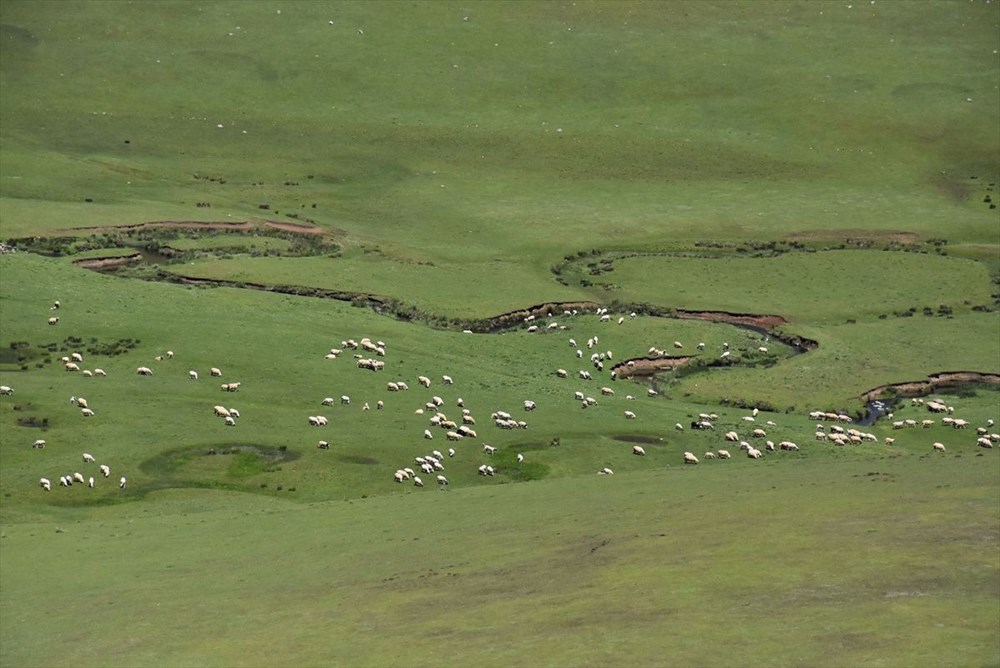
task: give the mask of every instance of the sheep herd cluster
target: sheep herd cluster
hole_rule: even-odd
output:
[[[456,443],[468,438],[477,439],[476,419],[461,397],[454,399],[460,414],[453,419],[444,412],[445,399],[435,394],[412,412],[424,422],[422,437],[429,441],[442,432],[448,441]],[[723,444],[736,444],[751,459],[761,459],[769,452],[796,452],[801,449],[793,440],[769,440],[768,430],[781,432],[776,423],[768,419],[762,426],[754,426],[760,412],[756,408],[740,418],[750,429],[745,439],[732,429],[722,434]],[[842,413],[815,411],[809,414],[811,419],[835,423],[828,426],[818,422],[814,434],[816,441],[843,446],[879,441],[874,434],[839,425],[853,420]],[[424,475],[434,475],[439,487],[450,483],[443,474],[446,462],[460,453],[453,447],[447,449],[447,457],[438,449],[416,456],[413,462],[395,469],[391,477],[397,484],[411,480],[416,487],[423,487],[424,483],[414,466]],[[359,340],[346,339],[323,355],[326,360],[336,360],[348,350],[354,350],[355,368],[379,372],[386,369],[387,343],[364,337]],[[940,425],[960,430],[969,426],[968,420],[952,417],[956,408],[934,400],[912,399],[912,406],[925,406],[931,413],[947,413]],[[494,426],[504,430],[528,428],[528,423],[497,407],[489,414]],[[65,369],[89,377],[107,377],[103,369],[82,370],[83,356],[75,352],[61,359]],[[481,452],[487,462],[476,462],[478,476],[493,477],[501,472],[490,461],[498,448],[483,441]],[[689,424],[692,430],[714,432],[719,418],[716,413],[702,413]],[[1000,434],[988,432],[994,421],[989,419],[986,426],[977,428],[977,445],[989,449],[1000,440]],[[236,426],[241,413],[235,408],[215,404],[212,412],[229,426]],[[71,487],[75,483],[95,487],[95,478],[75,473],[59,476],[60,486]],[[589,361],[595,371],[602,372],[606,361],[615,359],[612,349],[590,353]],[[571,396],[584,410],[597,406],[599,400],[588,392],[574,389]],[[541,328],[533,322],[537,316],[529,315],[524,320],[528,332],[562,330],[567,328],[553,320]],[[386,382],[386,392],[405,393],[411,388],[405,379],[397,378]],[[729,460],[732,455],[727,448],[704,451],[704,460]],[[343,395],[338,399],[326,396],[320,403],[324,406],[351,406],[351,396]],[[83,397],[72,396],[71,400],[86,418],[93,416],[94,411]],[[331,422],[325,415],[309,415],[307,421],[310,426],[325,427]],[[605,401],[615,401],[616,391],[604,385],[596,393]],[[583,359],[585,354],[574,338],[568,338],[573,358]],[[581,381],[594,381],[591,369],[579,369],[573,376]],[[520,408],[528,414],[539,407],[534,399],[524,399]],[[917,420],[892,421],[894,430],[917,426]],[[693,452],[683,452],[683,463],[695,465],[702,461]],[[419,375],[415,382],[424,389],[430,389],[433,383],[429,376]],[[237,392],[241,382],[226,382],[219,387],[223,392]],[[613,321],[606,308],[598,308],[598,322],[607,323]],[[593,351],[601,341],[595,334],[586,340],[586,348]],[[456,383],[449,374],[440,374],[440,384],[453,387]],[[572,375],[564,368],[557,368],[554,375],[567,381]],[[154,357],[158,363],[174,358],[173,350]],[[624,409],[622,413],[626,420],[637,420],[637,411]],[[153,376],[152,368],[141,366],[135,372],[142,376]],[[637,456],[646,456],[646,450],[635,444],[630,452]],[[40,478],[40,486],[49,492],[53,486],[48,478]],[[934,420],[924,419],[919,425],[926,429],[936,426]],[[12,395],[14,391],[10,386],[0,386],[0,395]],[[329,441],[320,440],[316,446],[324,451],[330,449]],[[208,372],[214,377],[222,377],[222,370],[213,366]],[[596,473],[613,476],[614,469],[606,466]],[[648,354],[662,356],[665,352],[653,345]],[[38,438],[31,447],[42,449],[47,443]],[[111,474],[108,465],[99,465],[104,478]],[[374,403],[377,411],[385,409],[385,401],[379,400]],[[89,453],[83,455],[84,463],[97,463]],[[933,442],[933,450],[945,451],[943,443]],[[199,373],[190,369],[188,378],[198,381]],[[649,387],[645,395],[655,398],[657,391]],[[683,342],[673,341],[674,349],[683,349]],[[722,355],[729,353],[729,343],[723,343]],[[674,430],[685,431],[684,424],[675,423]],[[364,402],[362,411],[371,411],[371,403]],[[635,402],[637,397],[627,394],[624,401]],[[524,454],[517,453],[517,464],[524,462]],[[884,438],[885,445],[892,445],[896,439]],[[695,347],[702,352],[706,345],[701,341]],[[617,318],[618,325],[626,323],[626,316]],[[616,371],[610,370],[610,380],[616,380]],[[636,319],[637,313],[629,313],[628,320]],[[126,481],[122,476],[119,487],[124,489]],[[50,308],[61,308],[58,301]],[[566,316],[578,314],[567,310]]]

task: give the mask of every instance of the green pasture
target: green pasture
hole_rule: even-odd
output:
[[[0,241],[21,246],[0,256],[0,384],[14,388],[0,402],[0,666],[166,666],[626,666],[1000,666],[999,448],[978,448],[976,428],[997,433],[999,386],[962,384],[935,394],[971,427],[956,430],[909,398],[893,404],[893,420],[935,420],[927,427],[845,424],[876,439],[841,448],[815,438],[814,409],[860,416],[864,391],[951,370],[1000,374],[1000,194],[1000,10],[997,3],[736,1],[417,2],[3,0],[0,4]],[[610,321],[560,308],[492,334],[463,334],[468,323],[544,304],[590,302],[609,308]],[[786,320],[775,332],[648,315],[673,309],[776,315]],[[614,381],[612,365],[649,357],[652,348],[694,359],[675,371]],[[126,232],[118,227],[158,221],[273,223],[256,236],[191,229]],[[442,450],[448,485],[395,483],[393,473],[434,450]],[[385,342],[384,371],[358,369],[351,348],[328,360],[330,350],[364,337]],[[152,262],[105,275],[72,262],[136,251]],[[462,400],[478,435],[453,442],[428,420],[437,409],[461,424]],[[60,358],[74,353],[106,377],[64,370]],[[339,291],[346,301],[241,287]],[[228,282],[227,288],[156,282],[171,275]],[[320,228],[318,237],[275,231],[275,221]],[[490,417],[504,410],[528,428],[500,430]],[[765,451],[763,460],[749,460],[727,431]],[[802,354],[775,337],[802,337],[818,345]],[[95,478],[95,486],[57,484],[75,471]],[[212,413],[216,405],[240,410],[234,427]],[[691,429],[703,414],[717,414],[714,431]],[[798,443],[798,452],[767,451],[765,441]],[[163,245],[185,252],[181,263],[155,253]],[[69,398],[84,397],[95,414],[85,418]]]
[[[776,665],[939,665],[941,656],[960,666],[996,663],[995,593],[997,585],[996,471],[989,455],[897,456],[882,452],[838,462],[773,461],[736,471],[727,464],[575,478],[497,487],[464,488],[307,505],[245,499],[209,491],[162,491],[127,516],[102,511],[90,521],[63,511],[50,521],[6,525],[0,545],[5,575],[1,653],[5,665],[50,665],[53,657],[72,652],[78,665],[443,665],[621,665],[668,659],[682,665]]]

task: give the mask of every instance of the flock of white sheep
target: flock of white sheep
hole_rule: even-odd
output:
[[[436,394],[414,403],[413,416],[419,421],[418,438],[432,441],[438,432],[455,445],[466,439],[478,439],[476,418],[460,396],[454,402],[458,413],[450,417],[445,411],[445,400]],[[744,437],[732,429],[722,434],[720,445],[734,444],[751,459],[761,459],[769,452],[799,452],[800,446],[787,438],[776,443],[768,437],[768,429],[781,433],[777,424],[769,419],[761,426],[754,426],[760,411],[755,409],[740,418],[749,430]],[[809,418],[835,423],[828,426],[817,422],[814,437],[816,441],[841,446],[879,441],[874,434],[839,425],[852,422],[847,414],[813,411]],[[364,337],[359,340],[346,339],[323,355],[326,360],[336,360],[352,349],[356,368],[378,372],[386,370],[387,343]],[[438,450],[416,456],[413,462],[393,470],[392,479],[398,484],[410,479],[417,488],[425,486],[414,465],[426,476],[434,475],[439,487],[449,486],[443,463],[461,454],[453,447],[447,449],[447,457]],[[616,390],[603,385],[593,394],[574,388],[565,394],[584,409],[591,409],[601,403],[618,402]],[[933,400],[913,399],[913,406],[924,405],[931,413],[947,413],[940,425],[962,430],[970,425],[967,420],[952,417],[955,408]],[[579,381],[594,381],[593,372],[603,373],[605,362],[615,358],[612,349],[591,353],[589,359],[592,369],[579,369],[574,377]],[[528,429],[529,423],[496,406],[489,411],[495,429]],[[482,448],[473,450],[487,460],[474,462],[478,476],[493,477],[501,472],[490,463],[498,448],[482,441]],[[82,370],[83,356],[75,352],[61,360],[66,370],[90,377],[108,376],[102,369]],[[714,413],[701,413],[691,426],[711,438],[720,417]],[[989,449],[1000,440],[1000,435],[988,431],[994,420],[989,420],[986,427],[977,427],[977,445]],[[241,413],[235,408],[215,404],[212,412],[229,426],[236,426]],[[74,473],[58,476],[60,486],[70,487],[77,483],[95,487],[95,477]],[[566,330],[555,319],[540,329],[532,315],[524,319],[528,332]],[[407,393],[410,387],[405,379],[395,378],[386,382],[386,392]],[[75,396],[70,399],[86,418],[96,415],[86,399]],[[728,449],[705,450],[704,460],[728,460],[732,456]],[[350,396],[344,394],[338,399],[326,397],[319,403],[327,407],[352,405]],[[574,338],[569,338],[570,359],[584,359],[583,351]],[[309,414],[307,421],[310,426],[324,427],[330,424],[329,417]],[[521,409],[526,413],[533,413],[539,406],[534,399],[523,399]],[[430,376],[420,374],[415,380],[418,386],[429,390],[433,384]],[[917,427],[918,423],[913,419],[891,422],[894,429]],[[682,463],[696,465],[702,460],[687,450],[682,456]],[[220,390],[227,392],[239,391],[241,382],[221,383]],[[455,380],[449,374],[439,374],[441,386],[455,386]],[[604,308],[597,310],[598,322],[607,323],[613,319]],[[593,351],[601,340],[595,334],[586,340],[586,348]],[[635,410],[621,409],[625,420],[636,420],[639,416]],[[569,382],[571,374],[564,368],[557,368],[554,375]],[[153,376],[153,369],[140,365],[135,372],[142,376]],[[155,357],[158,363],[175,358],[172,350]],[[645,456],[647,452],[641,445],[633,445],[632,455]],[[43,489],[51,491],[51,479],[44,477],[38,482]],[[928,430],[936,425],[932,419],[924,419],[918,425]],[[110,468],[103,464],[98,467],[104,479],[110,476]],[[659,356],[666,353],[653,345],[646,354]],[[222,377],[222,370],[214,366],[208,371],[212,377]],[[13,395],[13,388],[0,385],[0,395]],[[88,453],[83,453],[84,464],[93,464],[97,461]],[[614,475],[613,468],[605,467],[596,472],[601,475]],[[317,447],[324,450],[330,449],[330,441],[320,440]],[[189,370],[188,377],[196,382],[199,378],[197,370]],[[938,452],[946,449],[942,443],[934,442],[932,448]],[[47,443],[39,438],[32,447],[42,449]],[[385,409],[385,401],[375,401],[376,410]],[[524,463],[524,454],[517,453],[516,464]],[[645,394],[654,398],[658,393],[650,387]],[[636,396],[627,394],[623,401],[635,402]],[[683,342],[673,341],[674,349],[683,349]],[[362,411],[371,410],[370,402],[363,402]],[[884,445],[893,445],[894,438],[885,438]],[[624,314],[615,321],[620,325],[626,322]],[[706,345],[700,341],[695,347],[702,352]],[[729,346],[726,342],[721,354],[729,354]],[[127,480],[121,476],[119,487],[124,488]],[[684,425],[677,423],[674,430],[684,431]],[[613,369],[609,374],[610,381],[616,380]],[[638,315],[630,312],[628,319],[635,319]],[[61,308],[58,300],[51,308]],[[563,315],[578,315],[574,310]]]

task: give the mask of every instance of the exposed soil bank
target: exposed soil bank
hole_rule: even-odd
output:
[[[100,257],[74,260],[72,264],[85,268],[99,271],[107,268],[123,266],[140,262],[142,259],[142,254],[137,252],[132,254],[122,256]]]
[[[956,372],[943,372],[931,375],[924,381],[911,381],[880,386],[867,391],[861,395],[862,402],[869,402],[883,398],[887,392],[902,397],[915,397],[924,396],[951,386],[967,384],[985,384],[1000,385],[1000,374],[996,374],[967,371],[960,371]]]
[[[649,358],[651,357],[637,358],[619,363],[612,368],[617,378],[622,379],[633,377],[647,377],[652,376],[659,372],[675,369],[696,358],[696,356],[678,356],[673,357]]]
[[[171,228],[206,229],[241,231],[250,231],[256,228],[264,227],[301,234],[317,235],[326,233],[328,230],[314,225],[267,220],[258,221],[220,222],[180,221],[155,221],[133,224],[73,228],[59,231],[61,233],[96,232],[123,231],[127,232],[160,228],[167,229]]]

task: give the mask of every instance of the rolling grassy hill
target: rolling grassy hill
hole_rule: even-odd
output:
[[[877,440],[842,448],[815,439],[811,409],[860,414],[865,390],[947,370],[1000,374],[1000,223],[995,206],[1000,170],[1000,10],[992,3],[679,2],[143,3],[5,0],[0,6],[0,237],[21,250],[0,256],[0,384],[14,388],[0,402],[0,665],[45,667],[68,657],[80,665],[744,665],[877,666],[1000,665],[997,453],[907,399],[894,405],[894,420],[936,419],[927,429],[853,425]],[[934,393],[976,428],[1000,419],[997,387],[962,385]],[[560,301],[608,306],[613,318],[601,323],[590,307],[468,335],[461,330],[509,312]],[[310,236],[250,230],[126,230],[148,221],[265,222],[302,224]],[[679,308],[781,316],[773,332],[653,315]],[[651,356],[650,347],[695,358],[688,366],[651,377],[612,380],[611,365]],[[475,419],[475,439],[422,438],[435,394],[448,418],[461,420],[459,398]],[[392,472],[447,447],[447,486],[395,484]],[[764,449],[753,428],[801,447],[751,461],[722,436],[730,429]],[[386,342],[385,371],[360,370],[341,342],[366,337]],[[72,262],[138,251],[142,265],[98,275]],[[59,360],[75,351],[106,378],[66,372]],[[528,428],[501,431],[489,415],[506,410]],[[96,478],[94,487],[57,485],[76,470]],[[241,411],[232,428],[211,412],[217,403]],[[229,282],[226,287],[168,283],[180,276]],[[709,412],[718,415],[714,432],[689,428]],[[783,337],[813,340],[816,348],[799,353]],[[96,413],[88,419],[68,399],[83,396]],[[612,351],[601,372],[587,358]],[[732,461],[703,456],[728,446]],[[583,410],[574,391],[597,400]]]

